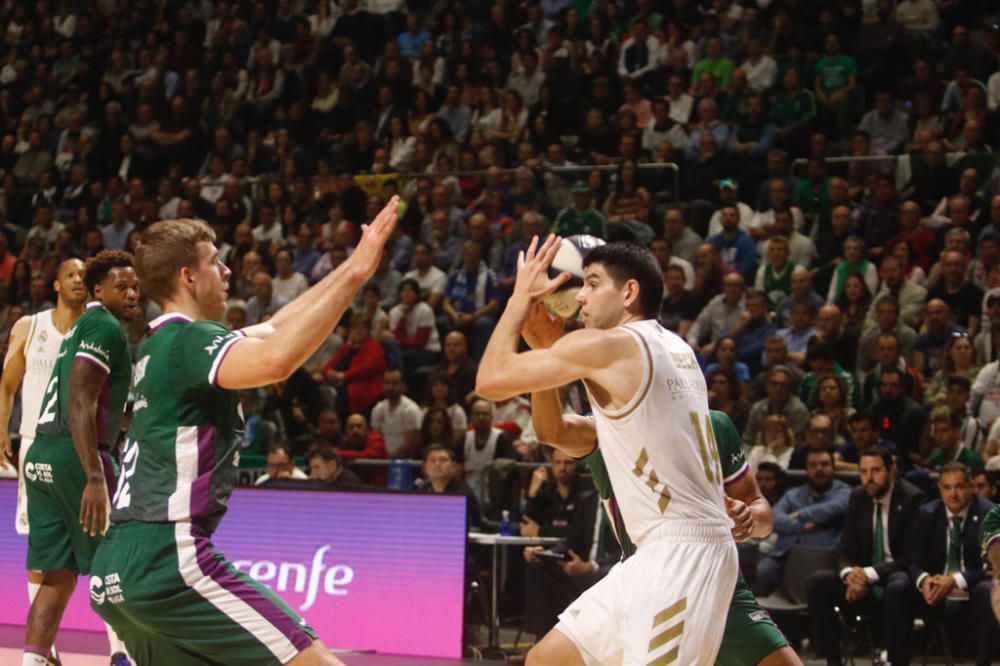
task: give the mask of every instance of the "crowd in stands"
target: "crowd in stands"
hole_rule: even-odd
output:
[[[496,520],[497,489],[518,473],[497,469],[496,459],[543,463],[553,457],[534,435],[527,396],[494,405],[474,394],[477,363],[514,282],[517,254],[533,236],[586,234],[647,244],[663,270],[665,289],[660,321],[688,341],[703,365],[712,408],[726,412],[742,431],[749,464],[775,508],[775,536],[763,545],[756,590],[765,595],[778,586],[789,547],[801,543],[843,549],[855,495],[834,473],[859,471],[871,451],[887,451],[900,484],[946,498],[958,462],[972,473],[983,503],[995,498],[1000,444],[1000,181],[995,153],[1000,134],[1000,7],[986,0],[545,0],[479,2],[403,0],[2,0],[0,18],[0,343],[18,318],[52,306],[54,270],[61,260],[132,247],[139,233],[156,219],[201,218],[214,227],[223,260],[234,270],[226,323],[235,328],[262,322],[349,257],[360,229],[392,195],[401,195],[400,223],[377,271],[332,336],[286,383],[243,393],[247,451],[267,456],[267,477],[306,476],[326,485],[386,484],[386,468],[350,466],[356,458],[421,458],[425,491],[467,493],[473,522]],[[524,531],[569,530],[571,484],[557,455],[550,480],[526,474],[513,509]],[[563,571],[588,577],[605,564],[590,548]],[[129,335],[138,346],[158,308],[146,299]],[[563,399],[577,412],[587,409],[580,387],[566,387]],[[787,470],[803,470],[805,484],[783,492]],[[540,486],[562,510],[537,508]]]

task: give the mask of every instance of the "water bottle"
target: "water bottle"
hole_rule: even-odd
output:
[[[410,490],[412,486],[412,469],[407,460],[395,459],[390,462],[388,484],[389,488],[400,490]]]
[[[500,536],[512,536],[512,529],[509,510],[502,510],[502,516],[500,526]]]

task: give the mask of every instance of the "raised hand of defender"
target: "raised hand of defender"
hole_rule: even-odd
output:
[[[84,532],[92,537],[105,534],[107,530],[110,510],[110,505],[107,487],[103,479],[88,481],[81,498],[80,519],[81,526]]]
[[[557,253],[562,239],[554,234],[549,236],[539,248],[537,235],[533,237],[527,249],[519,252],[517,276],[515,282],[512,298],[527,299],[530,304],[540,301],[557,290],[562,285],[570,279],[570,274],[562,273],[554,278],[548,278],[548,270]]]
[[[351,255],[350,260],[366,280],[373,276],[378,266],[383,250],[395,227],[397,220],[397,212],[399,205],[399,196],[394,196],[371,222],[361,226],[361,237],[354,251]]]

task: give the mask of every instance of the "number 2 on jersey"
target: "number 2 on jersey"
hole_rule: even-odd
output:
[[[51,422],[55,420],[55,407],[58,400],[58,392],[56,389],[58,378],[57,374],[53,374],[44,394],[47,399],[37,422],[39,424],[43,424]]]
[[[709,414],[705,414],[704,419],[704,429],[702,428],[700,417],[696,412],[689,412],[689,418],[695,430],[698,442],[705,475],[709,483],[722,483],[721,463]],[[708,436],[706,445],[705,432]]]

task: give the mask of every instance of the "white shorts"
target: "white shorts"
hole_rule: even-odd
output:
[[[15,529],[18,534],[23,535],[29,535],[29,529],[27,507],[27,497],[24,480],[24,474],[18,473],[18,482],[17,508],[15,516]],[[25,456],[33,442],[33,438],[22,437],[20,441],[19,458],[18,469],[23,471]]]
[[[588,590],[562,613],[556,629],[575,644],[587,666],[653,666],[712,666],[721,643],[738,571],[737,551],[728,525],[669,521],[647,538],[634,556],[612,568],[606,577]]]

